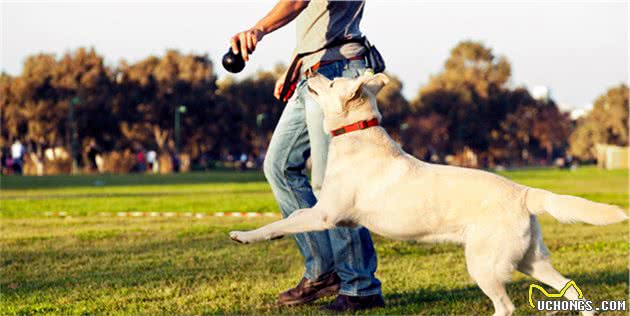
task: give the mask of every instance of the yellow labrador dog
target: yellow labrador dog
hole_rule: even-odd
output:
[[[478,170],[425,163],[404,152],[377,123],[381,119],[375,96],[388,80],[384,74],[366,74],[354,79],[340,78],[331,81],[320,75],[308,80],[309,91],[322,107],[325,116],[324,128],[334,136],[331,141],[325,178],[317,204],[311,208],[298,210],[289,217],[251,231],[232,231],[229,236],[234,240],[243,243],[274,239],[289,234],[324,230],[342,226],[362,225],[378,235],[400,240],[433,241],[450,241],[464,244],[468,271],[481,289],[492,301],[496,315],[510,315],[515,309],[503,286],[515,269],[559,290],[569,281],[552,267],[536,216],[545,212],[563,222],[583,222],[596,225],[605,225],[627,220],[627,215],[618,207],[520,185],[495,174]],[[570,300],[578,299],[578,294],[572,287],[564,296]]]

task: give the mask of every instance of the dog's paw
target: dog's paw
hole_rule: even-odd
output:
[[[245,232],[237,231],[233,231],[229,233],[230,238],[235,241],[242,244],[248,244],[249,242],[245,237]]]

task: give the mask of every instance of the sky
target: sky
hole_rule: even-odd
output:
[[[537,86],[549,86],[552,98],[565,109],[589,108],[596,97],[615,85],[628,81],[629,1],[422,1],[367,1],[361,28],[385,58],[388,72],[398,76],[404,84],[403,93],[409,99],[416,97],[420,87],[441,70],[450,51],[460,40],[479,40],[496,54],[506,56],[512,65],[512,86],[524,86],[532,89]],[[105,58],[107,64],[114,65],[123,59],[133,63],[150,55],[163,55],[167,49],[177,49],[183,53],[208,54],[214,62],[220,79],[227,74],[220,65],[221,56],[227,51],[230,36],[255,24],[273,5],[274,1],[208,1],[202,2],[166,1],[80,1],[63,2],[43,1],[1,1],[1,32],[0,69],[12,75],[20,74],[26,56],[42,52],[59,55],[82,46],[93,47]],[[237,78],[241,78],[261,69],[270,69],[278,63],[288,63],[295,41],[295,25],[290,24],[264,38],[244,70]]]

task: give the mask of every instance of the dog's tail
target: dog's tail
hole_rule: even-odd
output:
[[[590,201],[583,198],[566,195],[560,195],[544,190],[532,188],[527,188],[526,199],[526,205],[531,214],[537,215],[546,212],[561,222],[565,222],[570,223],[579,221],[594,225],[607,225],[627,220],[628,216],[623,212],[621,208],[616,206],[600,203]]]

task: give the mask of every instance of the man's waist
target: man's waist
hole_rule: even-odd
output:
[[[308,78],[309,77],[310,77],[317,72],[320,68],[341,62],[347,62],[357,60],[364,60],[364,56],[362,53],[362,55],[334,60],[329,60],[321,61],[303,71],[303,75]]]
[[[325,49],[303,57],[302,60],[302,73],[318,64],[326,63],[330,63],[353,58],[363,57],[366,50],[362,44],[357,42],[351,42],[347,43]]]

